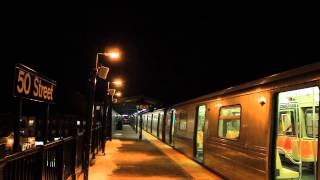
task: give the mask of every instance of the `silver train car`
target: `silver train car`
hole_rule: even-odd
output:
[[[320,74],[320,63],[316,63],[288,71],[226,89],[184,102],[175,105],[167,109],[161,109],[141,114],[136,117],[137,122],[141,119],[143,129],[218,174],[227,179],[320,179],[319,172],[319,166],[317,160],[319,152],[319,96]],[[138,122],[135,127],[140,128]]]

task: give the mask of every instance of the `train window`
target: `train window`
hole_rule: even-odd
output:
[[[281,112],[280,110],[279,116],[278,129],[278,134],[285,135],[290,135],[294,136],[296,134],[295,132],[295,128],[291,128],[294,127],[295,127],[295,123],[293,111],[285,111]]]
[[[234,140],[238,140],[239,139],[240,131],[240,121],[241,109],[240,105],[238,105],[234,106],[222,107],[220,108],[219,121],[218,137]]]
[[[317,169],[318,134],[319,112],[319,89],[317,86],[289,91],[278,93],[277,118],[278,131],[275,150],[276,154],[275,166],[276,168],[276,179],[316,179],[317,175],[316,169]]]
[[[314,113],[312,108],[306,108],[305,111],[306,129],[306,132],[308,137],[318,137],[318,131],[319,115],[319,107],[316,107],[315,109],[315,113]]]

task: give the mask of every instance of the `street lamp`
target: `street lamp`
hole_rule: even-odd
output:
[[[99,60],[99,55],[102,55],[108,57],[112,60],[117,60],[121,57],[119,51],[115,52],[110,51],[110,52],[101,53],[97,53],[96,56],[95,63],[91,72],[90,79],[90,87],[88,112],[88,116],[86,124],[85,139],[85,144],[84,169],[84,180],[88,180],[89,171],[90,151],[92,144],[92,123],[94,116],[94,105],[97,76],[105,80],[109,71],[108,67],[101,66],[101,67],[98,66]]]
[[[107,109],[107,113],[106,120],[107,122],[104,123],[106,126],[108,130],[106,134],[106,140],[111,140],[112,138],[112,104],[114,101],[114,95],[116,95],[116,89],[110,88],[111,84],[113,84],[118,87],[123,86],[124,81],[118,78],[112,81],[108,81],[107,86],[107,92],[105,102],[106,108],[104,109]],[[103,148],[103,152],[104,154],[104,150]],[[107,123],[108,121],[108,125]]]
[[[124,82],[120,79],[118,78],[119,79],[115,79],[115,80],[110,82],[109,80],[107,86],[107,91],[108,95],[111,93],[109,92],[110,90],[110,86],[111,84],[115,84],[116,87],[121,87],[122,86]]]
[[[122,95],[123,94],[119,91],[115,94],[117,97],[121,97]]]

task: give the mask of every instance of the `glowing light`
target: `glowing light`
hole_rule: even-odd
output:
[[[120,54],[119,56],[119,53],[111,52],[113,53],[109,53],[110,58],[115,58],[113,59],[119,58]]]
[[[28,143],[33,144],[35,144],[35,137],[28,137]]]
[[[116,80],[112,81],[112,83],[118,86],[119,86],[123,85],[123,81],[120,79],[114,79]]]
[[[122,93],[121,92],[117,92],[115,95],[118,97],[122,96]]]
[[[107,49],[105,53],[102,54],[105,56],[111,57],[109,58],[115,60],[117,59],[120,59],[121,54],[119,49],[117,48],[111,48]]]
[[[30,119],[29,122],[29,126],[33,126],[35,121],[32,119]]]
[[[44,142],[42,141],[36,141],[35,144],[36,146],[43,145],[44,145]]]
[[[12,146],[14,142],[13,138],[8,138],[7,141],[7,146],[12,147]]]

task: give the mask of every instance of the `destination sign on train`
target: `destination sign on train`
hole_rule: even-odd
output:
[[[53,80],[49,79],[43,75],[42,75],[30,68],[24,65],[20,64],[16,64],[15,69],[14,84],[13,89],[13,93],[15,97],[21,97],[37,101],[45,102],[50,103],[54,103],[55,97],[56,86],[56,82]]]

